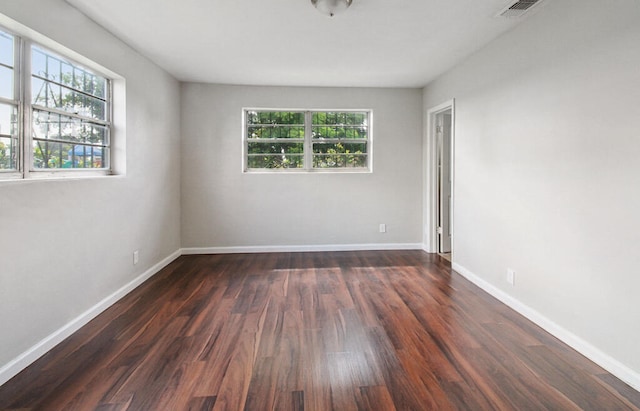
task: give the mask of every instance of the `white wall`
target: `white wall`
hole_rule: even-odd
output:
[[[182,84],[182,245],[187,248],[196,247],[312,246],[333,245],[347,246],[367,244],[421,244],[421,126],[421,89],[358,89],[229,86],[197,84]],[[328,173],[264,174],[242,174],[242,111],[243,107],[322,109],[339,108],[373,109],[373,173],[342,174]],[[384,234],[378,232],[380,222],[387,224],[388,232]]]
[[[640,387],[640,297],[640,188],[640,3],[634,0],[556,0],[543,3],[538,10],[520,25],[427,87],[424,92],[425,109],[452,98],[456,100],[455,159],[454,264],[526,305],[581,340],[626,376],[629,381]],[[516,284],[513,288],[505,282],[507,266],[516,270]]]
[[[68,180],[0,182],[0,361],[0,369],[43,339],[180,248],[179,83],[167,74],[102,29],[61,0],[5,0],[0,3],[0,12],[121,75],[126,81],[126,125],[127,173],[123,176]],[[140,249],[140,263],[133,267],[132,252]],[[123,138],[121,126],[114,138]]]

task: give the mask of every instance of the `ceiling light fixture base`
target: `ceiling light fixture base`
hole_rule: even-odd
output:
[[[319,11],[327,16],[331,17],[344,11],[351,5],[353,0],[311,0],[312,5]]]

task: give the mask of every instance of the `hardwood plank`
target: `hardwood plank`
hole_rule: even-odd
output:
[[[449,262],[421,251],[361,251],[353,252],[255,254],[182,256],[0,388],[0,410],[124,410],[155,409],[188,410],[428,410],[640,410],[640,394],[451,270]]]

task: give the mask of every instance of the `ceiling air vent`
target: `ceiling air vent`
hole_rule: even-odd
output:
[[[497,16],[506,17],[520,17],[523,15],[535,5],[542,0],[518,0],[507,7],[500,12]]]

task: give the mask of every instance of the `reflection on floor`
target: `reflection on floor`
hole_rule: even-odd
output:
[[[450,252],[448,253],[439,253],[440,256],[450,262],[451,262],[451,254]]]

